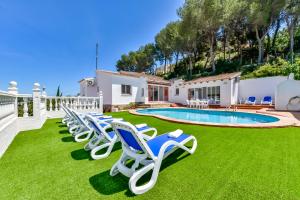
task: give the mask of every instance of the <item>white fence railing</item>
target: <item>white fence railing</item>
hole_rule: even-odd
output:
[[[103,113],[103,101],[102,92],[100,92],[99,97],[61,97],[47,96],[44,90],[41,92],[39,83],[35,83],[34,85],[32,94],[18,94],[17,83],[13,81],[9,83],[8,92],[0,91],[0,158],[18,132],[22,131],[41,128],[47,118],[61,118],[65,114],[61,108],[61,105],[65,105],[68,107],[83,113],[90,112],[96,112]]]

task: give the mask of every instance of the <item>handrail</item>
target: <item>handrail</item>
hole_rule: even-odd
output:
[[[1,91],[0,89],[0,95],[3,96],[16,97],[16,95],[8,93],[9,92]]]
[[[97,99],[100,97],[87,97],[75,96],[71,97],[73,96],[60,96],[62,97],[54,96],[48,96],[44,98],[50,99],[48,98],[55,99],[65,98],[68,99],[78,99],[76,98],[83,99]]]
[[[30,98],[34,97],[31,95],[33,94],[17,94],[17,97]]]

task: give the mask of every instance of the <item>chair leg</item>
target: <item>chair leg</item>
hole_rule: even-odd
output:
[[[156,160],[153,162],[136,171],[131,177],[129,181],[129,187],[132,192],[136,194],[142,194],[148,191],[153,188],[156,183],[161,165],[162,161],[168,154],[165,155],[165,150],[171,146],[176,145],[177,147],[182,149],[186,151],[191,154],[193,154],[197,147],[197,141],[195,137],[194,136],[190,136],[188,140],[186,140],[184,144],[179,143],[179,144],[173,141],[168,142],[164,144],[161,148],[158,156]],[[145,184],[141,186],[136,185],[139,179],[145,175],[148,171],[153,170],[151,177],[148,183]],[[184,145],[190,141],[193,141],[193,146],[190,148]]]
[[[105,158],[109,156],[112,150],[115,143],[115,141],[111,142],[109,142],[96,147],[93,150],[92,148],[91,155],[91,156],[94,160],[101,159]],[[101,150],[106,148],[107,147],[108,147],[107,151],[103,154],[99,155],[97,155],[97,152]]]
[[[79,125],[76,125],[69,127],[69,131],[71,134],[75,133],[76,129],[80,127]]]
[[[148,191],[153,188],[157,180],[160,167],[160,163],[150,163],[137,171],[132,175],[129,181],[129,187],[131,191],[135,194],[142,194]],[[145,175],[148,171],[153,170],[151,177],[149,182],[141,186],[138,186],[136,185],[139,179]]]
[[[104,138],[103,136],[94,135],[94,137],[84,146],[84,150],[87,151],[89,151],[93,149],[99,145],[100,143]]]
[[[93,131],[89,130],[85,131],[84,131],[75,135],[75,141],[78,142],[82,142],[87,140],[90,139],[91,135],[92,135]],[[79,138],[83,136],[86,135],[84,138]]]
[[[113,166],[110,171],[110,176],[116,176],[119,172],[120,174],[119,166],[126,162],[126,161],[131,158],[124,152],[123,152],[120,158]]]

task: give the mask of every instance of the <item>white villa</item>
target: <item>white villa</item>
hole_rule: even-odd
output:
[[[80,81],[80,96],[95,97],[99,95],[100,90],[103,94],[104,106],[117,107],[127,105],[131,102],[139,104],[150,104],[173,103],[181,104],[185,105],[187,99],[209,99],[209,104],[222,107],[227,107],[231,105],[242,103],[250,96],[255,96],[258,103],[262,100],[264,96],[271,96],[274,101],[275,97],[276,86],[288,78],[284,76],[279,76],[244,80],[240,80],[240,73],[238,72],[198,78],[190,81],[186,81],[179,79],[167,81],[160,77],[143,73],[121,71],[117,72],[98,70],[97,69],[95,78],[85,78]]]

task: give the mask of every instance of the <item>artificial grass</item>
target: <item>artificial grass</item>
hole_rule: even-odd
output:
[[[274,199],[300,199],[300,128],[283,128],[271,129],[203,127],[204,126],[177,124],[150,117],[135,116],[124,112],[111,114],[117,117],[121,117],[135,124],[146,123],[157,128],[159,134],[179,128],[197,137],[198,147],[194,155],[189,155],[178,150],[164,162],[157,182],[154,188],[145,194],[137,196],[133,195],[128,188],[128,178],[121,175],[114,177],[109,177],[109,170],[119,157],[121,153],[120,144],[116,147],[114,152],[106,159],[100,160],[91,160],[89,154],[83,150],[84,143],[75,143],[64,125],[57,119],[48,120],[42,129],[23,132],[17,135],[7,151],[0,160],[0,199],[124,199],[128,198],[141,199]]]

